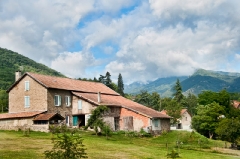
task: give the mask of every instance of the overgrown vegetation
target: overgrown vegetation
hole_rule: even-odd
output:
[[[72,159],[87,158],[87,155],[85,151],[86,150],[84,147],[83,143],[83,139],[80,135],[79,131],[73,130],[73,131],[64,126],[65,125],[58,127],[52,127],[51,130],[54,135],[55,133],[57,137],[53,136],[52,137],[52,143],[54,144],[52,150],[47,150],[44,152],[46,159]]]

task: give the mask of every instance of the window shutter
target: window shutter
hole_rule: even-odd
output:
[[[25,109],[26,108],[30,107],[30,97],[29,96],[25,96],[24,98],[25,102],[24,100],[25,105]]]
[[[57,96],[59,97],[59,106],[61,106],[61,96]]]
[[[29,86],[29,81],[25,81],[25,91],[28,91],[30,87]]]
[[[78,108],[79,110],[82,109],[82,101],[80,100],[78,100]]]

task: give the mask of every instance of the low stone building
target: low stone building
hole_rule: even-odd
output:
[[[191,130],[191,125],[192,117],[190,113],[189,113],[187,109],[182,109],[180,113],[181,114],[181,118],[177,119],[178,123],[174,125],[171,126],[171,130],[177,130],[175,129],[182,130]],[[168,111],[164,110],[162,111],[161,112],[161,113],[166,114],[168,113],[166,112]]]
[[[95,109],[97,106],[104,105],[110,109],[104,116],[104,121],[107,122],[114,131],[120,130],[139,131],[143,129],[147,131],[159,134],[164,130],[166,131],[170,130],[170,119],[171,117],[132,101],[121,96],[117,93],[103,84],[98,82],[82,81],[68,78],[64,78],[44,75],[33,73],[26,73],[21,77],[20,72],[16,72],[16,82],[8,89],[9,97],[9,113],[4,114],[0,114],[0,129],[18,129],[22,127],[28,127],[33,130],[42,131],[48,131],[49,124],[60,123],[64,123],[70,127],[78,127],[85,126],[91,115],[91,111]]]

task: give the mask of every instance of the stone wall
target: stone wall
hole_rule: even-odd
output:
[[[9,113],[25,112],[30,111],[46,111],[47,109],[47,89],[41,85],[37,82],[27,75],[20,81],[15,86],[9,93]],[[26,108],[25,107],[25,101],[24,97],[29,95],[30,99],[30,107]],[[25,91],[25,81],[29,81],[29,86],[30,86],[28,91]]]
[[[48,124],[44,125],[34,125],[32,120],[34,119],[32,118],[24,118],[20,119],[10,119],[0,120],[0,130],[14,130],[16,131],[21,130],[25,130],[29,129],[33,131],[49,132],[49,126]]]
[[[161,119],[161,130],[164,131],[170,131],[170,119]]]
[[[65,118],[67,117],[65,116],[69,116],[70,124],[71,127],[72,123],[72,106],[73,108],[72,104],[69,106],[67,106],[65,100],[65,96],[70,96],[71,102],[73,99],[71,92],[67,90],[52,89],[48,89],[47,97],[48,101],[47,99],[48,107],[48,113],[58,113]],[[54,101],[54,96],[56,95],[60,95],[61,97],[61,105],[59,106],[55,106]]]

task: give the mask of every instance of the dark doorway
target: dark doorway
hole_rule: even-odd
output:
[[[114,117],[114,125],[115,131],[118,131],[120,128],[119,123],[120,117]]]
[[[80,127],[85,126],[85,115],[76,115],[78,116],[73,116],[73,126],[75,126]]]

